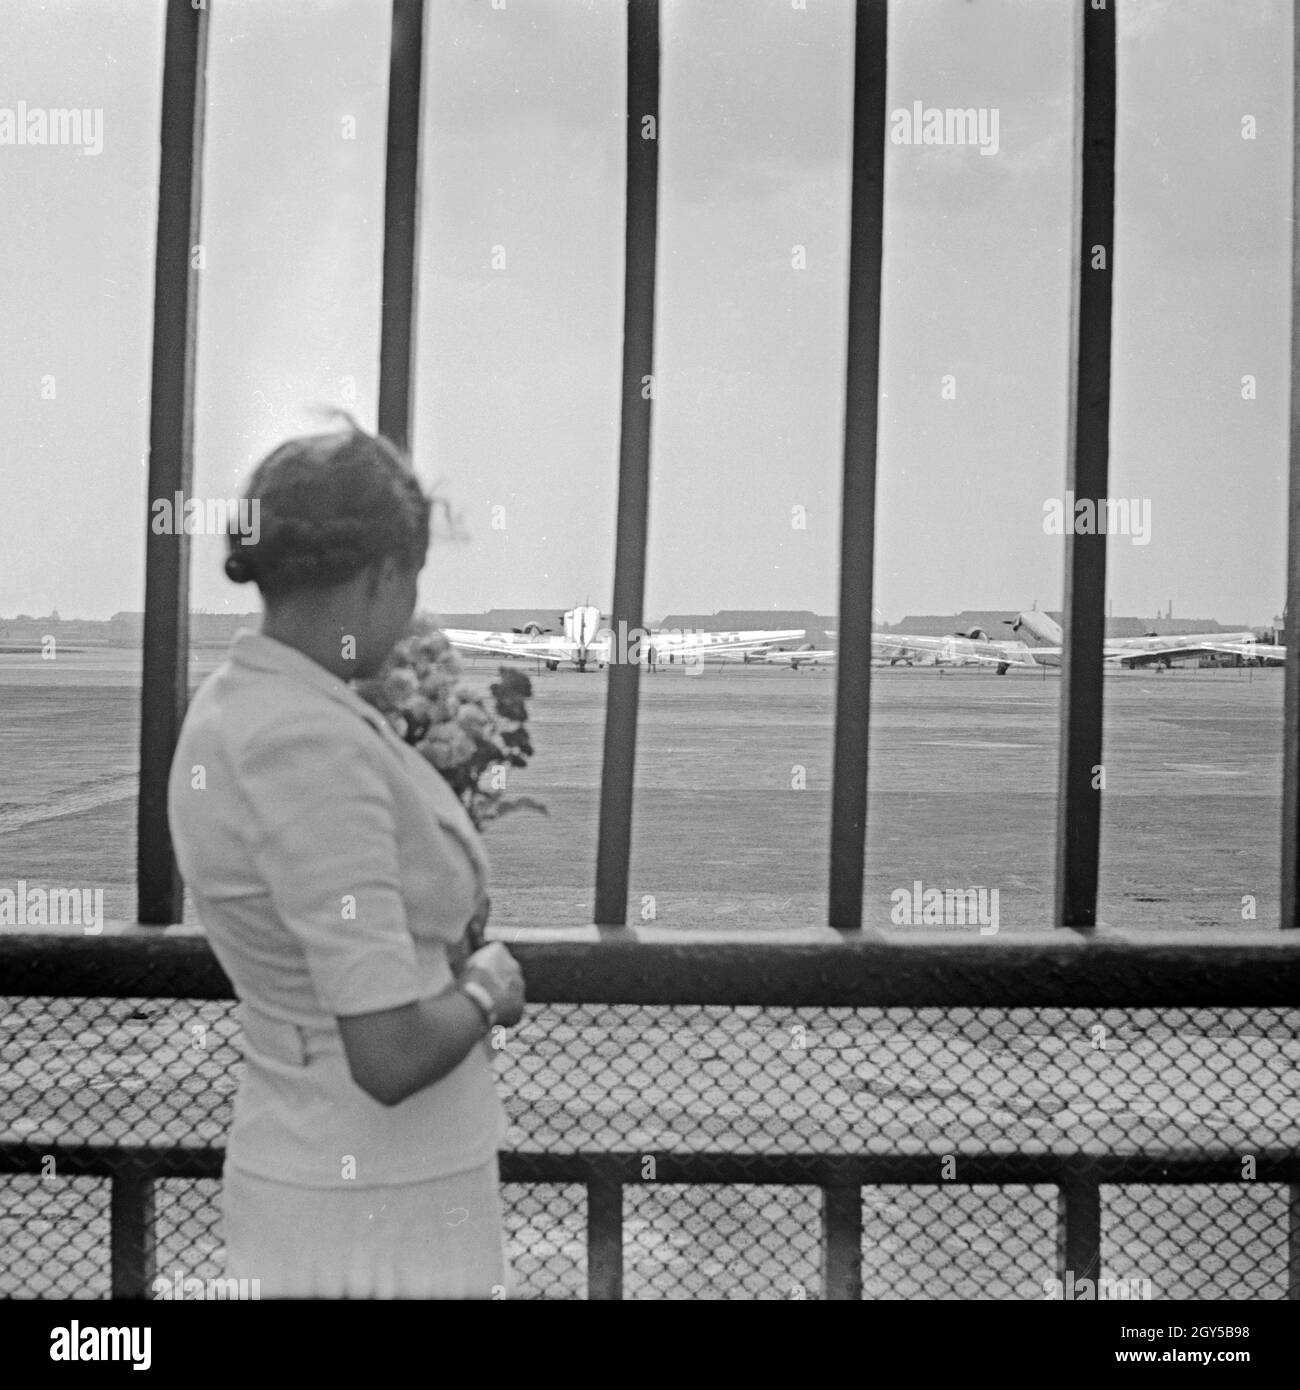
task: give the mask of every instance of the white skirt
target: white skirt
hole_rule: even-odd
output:
[[[261,1298],[505,1298],[508,1284],[496,1156],[481,1167],[419,1183],[363,1188],[304,1188],[269,1180],[226,1165],[222,1202],[228,1278],[251,1280]]]

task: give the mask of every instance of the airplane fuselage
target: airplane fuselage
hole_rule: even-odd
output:
[[[1285,648],[1259,647],[1250,631],[1241,631],[1161,635],[1149,634],[1141,637],[1104,639],[1103,658],[1107,663],[1126,666],[1147,665],[1170,666],[1174,660],[1195,655],[1238,655],[1263,659],[1285,660]],[[1064,637],[1063,628],[1046,614],[1036,611],[1020,612],[1014,621],[1007,620],[1015,632],[1026,631],[1046,645],[1029,649],[1035,659],[1043,665],[1061,665]]]
[[[569,662],[580,671],[614,664],[698,666],[706,657],[721,658],[759,654],[775,643],[804,637],[804,630],[703,632],[668,629],[628,628],[626,621],[620,620],[617,631],[603,624],[601,611],[594,605],[580,605],[560,615],[561,634],[544,632],[537,625],[512,633],[446,629],[446,636],[458,649],[472,653],[538,660],[552,671]]]

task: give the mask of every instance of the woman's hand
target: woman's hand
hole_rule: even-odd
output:
[[[361,1089],[382,1105],[393,1106],[450,1073],[480,1042],[491,1058],[495,1027],[518,1024],[524,1008],[524,985],[520,967],[503,944],[494,941],[471,955],[460,977],[438,995],[393,1008],[360,1015],[338,1017],[338,1025],[351,1075]],[[491,1027],[484,1033],[485,999],[490,1001]]]
[[[493,1000],[493,1023],[512,1027],[522,1016],[525,1000],[523,975],[517,962],[502,943],[494,941],[474,952],[469,958],[457,983],[462,984],[472,981],[482,985]]]

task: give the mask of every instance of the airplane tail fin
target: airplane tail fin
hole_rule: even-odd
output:
[[[1015,620],[1003,619],[1004,623],[1010,626],[1014,632],[1022,638],[1024,633],[1044,644],[1051,646],[1061,646],[1063,642],[1063,631],[1059,624],[1042,612],[1034,611],[1022,611],[1016,615]]]

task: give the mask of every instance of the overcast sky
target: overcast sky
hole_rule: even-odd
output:
[[[422,602],[439,611],[611,599],[622,279],[624,28],[623,0],[430,0],[415,467],[461,511],[471,539],[437,545],[422,579]],[[647,614],[735,607],[836,609],[853,5],[833,0],[665,0],[656,401]],[[888,106],[980,107],[998,116],[998,148],[895,145],[888,152],[876,607],[887,622],[912,612],[1059,604],[1064,540],[1043,533],[1043,502],[1063,492],[1067,400],[1072,0],[892,0]],[[1281,609],[1284,581],[1290,207],[1290,16],[1283,0],[1127,0],[1119,6],[1120,78],[1111,495],[1150,499],[1150,543],[1115,536],[1108,547],[1113,611],[1263,624]],[[0,459],[0,612],[96,617],[143,606],[150,333],[163,0],[5,0],[0,105],[102,109],[103,151],[0,144],[0,379],[6,435]],[[233,496],[270,446],[313,425],[312,406],[349,400],[364,424],[375,423],[389,0],[213,0],[204,199],[195,496]],[[224,580],[219,539],[195,539],[192,604],[243,612],[257,596]]]

